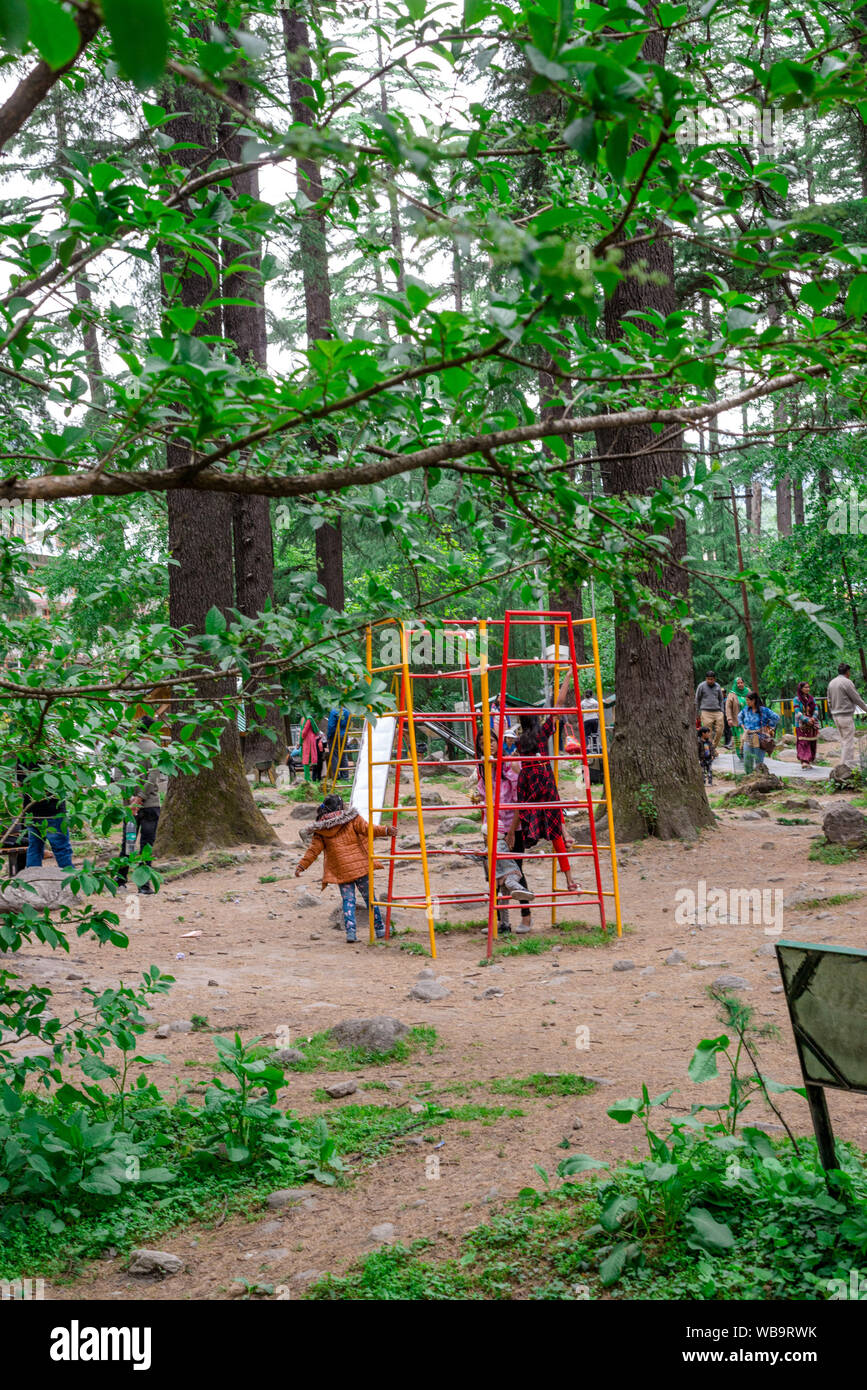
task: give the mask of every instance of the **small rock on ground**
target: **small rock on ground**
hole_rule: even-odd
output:
[[[635,963],[629,960],[621,960],[619,961],[615,961],[612,967],[613,971],[618,972],[630,971],[636,968]]]
[[[687,957],[680,951],[674,948],[665,959],[665,964],[671,966],[682,963],[685,963]]]
[[[337,1099],[346,1097],[356,1092],[358,1088],[356,1081],[347,1080],[347,1081],[336,1083],[331,1086],[325,1088],[326,1094],[333,1099]]]
[[[395,1228],[392,1223],[386,1222],[374,1226],[369,1233],[370,1239],[378,1243],[389,1243],[394,1240],[395,1234]]]
[[[272,1209],[278,1209],[301,1202],[308,1194],[306,1190],[302,1189],[279,1189],[272,1192],[266,1197],[266,1206]]]
[[[712,983],[712,988],[723,990],[741,990],[750,988],[748,981],[744,977],[733,974],[724,974],[715,978]]]
[[[424,1002],[428,1002],[445,998],[450,995],[450,991],[435,980],[418,980],[410,991],[410,997]]]
[[[383,1015],[370,1018],[354,1018],[344,1020],[334,1025],[330,1031],[331,1037],[342,1047],[356,1047],[373,1052],[389,1052],[409,1030],[406,1024],[395,1018]]]
[[[176,1255],[169,1252],[145,1249],[140,1249],[132,1251],[128,1272],[135,1275],[141,1275],[160,1274],[168,1276],[178,1273],[184,1269],[184,1262]]]

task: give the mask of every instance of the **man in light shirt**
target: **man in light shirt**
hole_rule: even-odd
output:
[[[841,741],[841,762],[852,768],[856,765],[854,730],[854,715],[856,708],[867,713],[867,706],[857,691],[850,677],[851,668],[848,664],[842,663],[838,666],[838,675],[829,682],[827,693],[828,705]]]

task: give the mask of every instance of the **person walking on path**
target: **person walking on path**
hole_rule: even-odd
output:
[[[735,754],[740,757],[743,731],[739,721],[740,712],[746,702],[746,691],[745,684],[742,678],[738,677],[727,695],[725,711],[735,748]]]
[[[321,777],[323,754],[322,737],[314,721],[308,716],[302,721],[301,734],[302,762],[303,767],[304,781],[316,780],[320,781]]]
[[[808,767],[815,761],[819,725],[816,702],[811,693],[809,683],[804,680],[797,685],[797,693],[792,705],[795,718],[796,749],[798,759],[803,769]]]
[[[511,895],[524,904],[533,900],[534,894],[529,890],[517,850],[516,839],[523,845],[520,835],[520,815],[516,806],[519,766],[517,760],[504,760],[501,769],[496,847],[497,858],[496,867],[499,932],[509,934],[511,930],[508,913],[508,900]],[[478,760],[478,776],[477,787],[471,799],[482,806],[482,828],[486,827],[486,799],[483,734],[479,732],[476,737],[476,756]],[[491,755],[490,762],[492,781],[495,773],[498,747],[496,738],[491,735]],[[521,924],[525,933],[530,930],[531,913],[525,905],[521,911]],[[496,804],[496,788],[492,792],[492,802]],[[486,853],[485,860],[486,875],[488,866]]]
[[[38,790],[41,779],[50,774],[56,760],[51,756],[46,760],[35,754],[23,754],[18,761],[18,780],[23,789],[24,817],[28,837],[26,859],[26,868],[42,867],[46,841],[50,847],[59,868],[65,869],[73,866],[73,857],[68,825],[66,800],[48,790]]]
[[[295,870],[295,877],[299,877],[320,854],[324,854],[322,889],[329,883],[336,883],[341,894],[347,943],[357,942],[356,915],[356,890],[360,893],[365,907],[369,906],[368,824],[355,809],[345,807],[343,800],[338,794],[326,796],[318,808],[311,843]],[[378,939],[384,938],[385,928],[379,906],[373,905],[375,934]],[[388,838],[397,836],[396,826],[373,826],[373,838]]]
[[[718,756],[718,746],[723,735],[724,723],[722,688],[717,682],[714,671],[708,671],[704,681],[698,685],[695,695],[695,712],[699,725],[710,728],[713,736],[714,757]]]
[[[767,748],[762,745],[773,741],[773,732],[780,720],[780,716],[766,706],[757,692],[751,691],[747,694],[745,707],[740,711],[739,721],[745,732],[744,737],[743,759],[745,772],[749,773],[764,763]]]
[[[144,758],[144,777],[139,789],[130,804],[135,816],[134,823],[125,822],[123,829],[124,838],[121,851],[124,862],[119,871],[117,881],[120,886],[126,886],[128,879],[128,857],[135,847],[136,837],[139,841],[139,849],[142,854],[155,843],[160,814],[161,788],[164,780],[155,763],[160,747],[154,736],[155,720],[146,715],[141,721],[141,736],[137,743],[137,748]],[[149,882],[139,886],[138,894],[151,895],[155,891]],[[134,830],[134,834],[127,840],[128,825]]]
[[[867,706],[857,691],[851,679],[851,666],[842,662],[838,667],[838,675],[828,684],[827,695],[829,708],[841,741],[841,762],[854,769],[856,760],[854,717],[857,708],[867,713]]]

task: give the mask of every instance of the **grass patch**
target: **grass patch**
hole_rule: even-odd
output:
[[[488,1083],[488,1088],[492,1094],[514,1095],[527,1098],[538,1097],[586,1095],[596,1090],[596,1084],[577,1074],[567,1073],[551,1075],[537,1073],[523,1078],[499,1078]]]
[[[825,897],[812,898],[797,902],[797,910],[811,910],[821,908],[837,906],[856,900],[864,896],[860,891],[841,893]]]
[[[857,860],[865,851],[856,847],[852,847],[831,843],[824,839],[820,839],[812,845],[808,855],[809,860],[833,865]]]
[[[554,946],[569,947],[587,947],[596,948],[610,946],[618,940],[615,929],[610,926],[607,930],[581,922],[565,922],[556,925],[544,934],[515,935],[498,938],[498,943],[494,946],[492,958],[500,959],[524,955],[538,955],[551,951]],[[623,935],[628,934],[632,930],[623,925]],[[486,958],[478,963],[483,966],[489,963]]]
[[[623,1164],[608,1177],[565,1183],[539,1191],[529,1188],[486,1223],[466,1233],[454,1258],[440,1259],[433,1240],[378,1249],[357,1262],[343,1275],[325,1275],[301,1296],[315,1301],[498,1301],[505,1300],[572,1301],[576,1298],[671,1301],[827,1301],[830,1278],[837,1278],[847,1288],[851,1270],[864,1267],[856,1217],[841,1229],[841,1213],[830,1209],[814,1141],[800,1140],[801,1160],[794,1159],[789,1144],[776,1145],[778,1157],[792,1170],[796,1190],[782,1201],[754,1162],[748,1159],[750,1170],[758,1173],[755,1183],[742,1182],[725,1190],[725,1209],[714,1213],[732,1228],[733,1248],[709,1254],[696,1243],[691,1226],[683,1220],[668,1224],[650,1212],[650,1231],[644,1235],[645,1260],[626,1265],[613,1288],[602,1280],[600,1265],[613,1243],[624,1238],[599,1224],[604,1186],[613,1179],[623,1194],[624,1211],[645,1185],[642,1161]],[[863,1203],[867,1190],[863,1156],[851,1150],[845,1161],[855,1197]],[[695,1200],[705,1197],[701,1177],[684,1177]],[[622,1225],[640,1232],[640,1224],[627,1214]],[[716,1160],[723,1173],[724,1155]]]
[[[775,818],[777,824],[791,826],[807,826],[814,823],[808,818],[796,817],[786,817],[780,816]]]
[[[290,803],[307,803],[318,804],[323,798],[323,793],[311,783],[301,783],[281,790],[281,795]]]
[[[402,941],[400,944],[400,949],[414,955],[419,956],[430,957],[430,953],[429,949],[424,947],[421,943],[413,941]]]
[[[308,1072],[317,1070],[336,1071],[350,1071],[368,1067],[406,1061],[419,1051],[432,1052],[437,1044],[437,1034],[433,1027],[422,1025],[412,1029],[388,1052],[373,1052],[357,1047],[341,1048],[335,1044],[329,1033],[325,1032],[314,1035],[309,1042],[301,1040],[295,1045],[305,1054],[303,1061],[288,1064],[287,1072]]]

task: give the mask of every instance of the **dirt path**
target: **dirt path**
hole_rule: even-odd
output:
[[[348,946],[331,924],[338,897],[332,888],[320,895],[316,874],[261,884],[260,877],[291,874],[299,856],[298,821],[281,795],[269,793],[284,849],[252,851],[244,866],[195,875],[167,885],[155,898],[141,900],[141,920],[129,924],[131,946],[123,955],[89,940],[73,941],[69,958],[25,953],[15,962],[26,978],[51,980],[64,1018],[85,983],[107,985],[155,963],[178,979],[170,997],[154,1011],[155,1024],[205,1015],[216,1030],[272,1038],[284,1026],[294,1039],[321,1031],[343,1018],[384,1014],[435,1028],[442,1047],[402,1064],[350,1073],[360,1088],[350,1101],[408,1106],[424,1081],[438,1090],[456,1083],[550,1072],[580,1072],[601,1081],[589,1097],[513,1099],[474,1089],[468,1099],[524,1112],[485,1123],[448,1122],[438,1181],[425,1178],[426,1146],[400,1143],[382,1160],[361,1169],[349,1189],[311,1189],[303,1202],[252,1221],[231,1217],[218,1229],[188,1228],[152,1242],[183,1257],[187,1270],[161,1284],[125,1275],[121,1259],[97,1261],[54,1297],[176,1299],[229,1298],[235,1279],[264,1280],[298,1291],[313,1271],[340,1270],[375,1244],[372,1227],[391,1222],[397,1239],[435,1238],[437,1252],[450,1253],[458,1236],[537,1178],[536,1162],[554,1173],[566,1135],[576,1150],[609,1160],[632,1155],[639,1133],[607,1118],[606,1107],[646,1082],[655,1091],[678,1087],[672,1105],[721,1097],[722,1083],[691,1087],[685,1071],[696,1042],[721,1030],[705,988],[721,973],[744,976],[760,1021],[779,1024],[782,1039],[763,1046],[764,1071],[779,1081],[797,1082],[800,1076],[769,937],[761,926],[692,927],[675,921],[679,887],[774,888],[791,897],[807,887],[814,896],[851,892],[866,896],[833,907],[784,910],[784,937],[867,946],[867,862],[832,866],[807,861],[810,839],[821,827],[821,811],[805,812],[813,824],[800,827],[744,818],[743,807],[719,813],[719,827],[692,846],[647,841],[626,849],[620,868],[627,935],[603,949],[569,948],[480,967],[484,939],[478,934],[443,935],[434,969],[451,994],[439,1002],[420,1004],[407,995],[429,961],[401,949],[402,936],[386,947]],[[208,1033],[172,1033],[157,1045],[172,1061],[153,1069],[154,1080],[169,1095],[207,1074],[184,1063],[214,1057]],[[862,1099],[827,1093],[836,1133],[867,1147],[867,1112]],[[312,1092],[342,1077],[318,1072],[289,1075],[284,1103],[298,1114],[323,1113]],[[460,860],[441,860],[437,872],[445,886],[481,881],[482,873]],[[782,1096],[781,1109],[796,1132],[811,1133],[805,1104],[798,1097]],[[399,924],[424,941],[422,913],[405,914]],[[364,1092],[364,1081],[402,1082],[401,1090]],[[578,1026],[590,1028],[589,1052],[574,1049]],[[296,905],[302,884],[317,895],[315,907]],[[775,1116],[757,1104],[750,1117],[775,1124]],[[401,884],[421,881],[417,869],[401,870]],[[673,947],[687,956],[683,964],[664,964]],[[527,875],[541,890],[543,871],[535,864]],[[636,968],[614,971],[615,963],[629,960]]]

